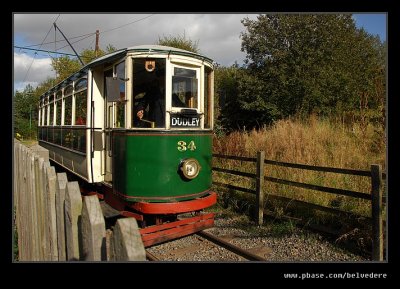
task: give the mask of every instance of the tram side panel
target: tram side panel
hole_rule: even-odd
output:
[[[118,133],[114,134],[114,161],[113,165],[114,169],[113,176],[114,189],[117,194],[129,201],[162,202],[173,202],[193,199],[208,194],[212,184],[211,167],[212,135],[203,133],[195,134],[180,133],[168,134],[151,134],[131,133]],[[180,166],[182,161],[189,158],[193,158],[197,160],[201,167],[200,171],[197,177],[190,180],[185,178],[180,171]]]

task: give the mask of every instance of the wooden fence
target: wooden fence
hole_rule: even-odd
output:
[[[49,165],[49,151],[39,146],[29,148],[15,140],[14,147],[14,192],[15,225],[17,229],[19,261],[146,261],[144,248],[136,221],[132,218],[118,219],[113,231],[106,230],[105,223],[98,196],[88,196],[82,197],[77,181],[69,182],[65,173],[56,173],[55,168]]]
[[[218,154],[213,154],[213,157],[241,161],[252,162],[256,164],[256,174],[214,167],[213,171],[231,174],[243,177],[254,179],[256,183],[256,190],[218,182],[212,182],[216,185],[235,190],[256,195],[256,206],[255,219],[260,226],[263,222],[264,208],[264,193],[263,189],[265,182],[271,182],[328,193],[363,199],[371,201],[372,215],[372,261],[383,261],[383,222],[382,217],[383,207],[382,186],[382,179],[386,179],[386,174],[383,173],[380,165],[371,165],[371,171],[315,166],[282,162],[270,160],[266,160],[264,151],[259,151],[256,158],[246,157],[230,156]],[[371,179],[371,189],[370,193],[364,193],[347,190],[309,184],[265,176],[264,169],[265,164],[279,166],[309,170],[354,175],[368,177]],[[307,205],[315,209],[333,213],[346,213],[340,210],[319,205],[296,200],[295,202]],[[283,200],[292,200],[288,198],[267,193],[268,195]]]

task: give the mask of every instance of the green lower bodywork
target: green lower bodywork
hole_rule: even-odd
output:
[[[114,133],[113,138],[113,190],[127,201],[158,202],[170,202],[188,200],[208,193],[212,183],[211,167],[212,153],[212,132],[155,132],[149,133],[129,131]],[[199,175],[191,180],[185,179],[179,170],[181,161],[188,158],[194,158],[200,163],[201,169]],[[181,151],[177,148],[183,148],[177,142],[184,142],[186,150]],[[195,150],[193,146],[187,147],[192,141],[195,146]]]

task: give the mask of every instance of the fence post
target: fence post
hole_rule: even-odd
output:
[[[136,220],[133,218],[123,218],[117,220],[111,240],[110,259],[112,261],[146,261],[146,255],[144,247]]]
[[[49,166],[48,162],[44,164],[48,164],[43,167],[46,169],[46,184],[47,190],[46,188],[47,195],[45,196],[47,203],[47,216],[48,220],[46,220],[48,233],[48,241],[49,246],[48,251],[49,259],[52,261],[58,261],[58,248],[56,214],[56,204],[55,200],[56,196],[57,178],[56,172],[54,166]]]
[[[106,254],[106,239],[105,234],[106,234],[104,217],[101,209],[98,197],[95,195],[91,196],[85,196],[83,201],[82,216],[82,239],[83,255],[84,256],[80,257],[86,261],[101,261],[107,259]]]
[[[46,222],[48,221],[45,195],[46,193],[46,184],[44,163],[43,159],[39,157],[36,153],[31,153],[34,157],[35,169],[35,184],[34,182],[35,190],[36,208],[32,208],[31,210],[35,210],[35,212],[32,211],[31,214],[36,214],[36,221],[35,226],[37,230],[38,234],[37,238],[39,250],[38,253],[40,257],[39,260],[42,261],[50,261],[47,254],[50,248],[48,247],[49,235],[47,231]]]
[[[29,173],[28,186],[29,188],[28,192],[30,200],[30,207],[28,212],[25,212],[30,215],[30,230],[32,235],[27,238],[31,238],[32,250],[32,257],[31,261],[43,261],[42,256],[43,258],[43,249],[40,240],[41,240],[40,235],[38,224],[39,224],[38,219],[38,205],[39,201],[36,194],[36,188],[35,165],[35,159],[34,155],[31,150],[27,149],[27,156],[29,169]]]
[[[77,181],[67,182],[65,197],[65,218],[67,254],[67,261],[76,261],[80,260],[80,254],[82,251],[81,243],[79,238],[81,221],[82,201],[79,186]]]
[[[372,221],[373,242],[372,255],[372,261],[383,261],[383,245],[382,210],[382,192],[381,188],[382,180],[382,173],[380,165],[373,164],[371,167],[371,189]]]
[[[67,178],[66,173],[57,173],[56,196],[55,195],[56,201],[57,230],[58,254],[58,261],[66,261],[66,244],[65,225],[65,221],[64,215],[65,217],[64,206],[65,198],[66,186],[68,182]]]
[[[258,225],[262,225],[263,223],[264,200],[263,188],[264,180],[264,166],[265,152],[263,151],[258,151],[257,154],[257,161],[256,182],[256,220]]]

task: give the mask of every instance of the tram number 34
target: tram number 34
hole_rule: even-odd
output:
[[[196,150],[196,146],[194,141],[190,141],[188,145],[185,141],[178,141],[178,148],[177,146],[178,151],[182,152],[187,150],[194,151]]]

